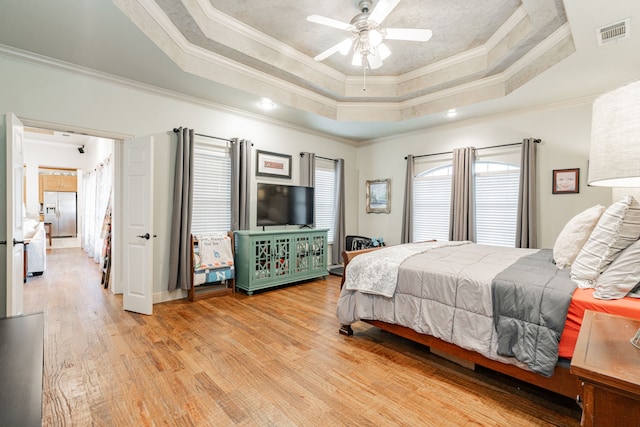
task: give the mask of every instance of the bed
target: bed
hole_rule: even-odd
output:
[[[568,369],[584,311],[588,309],[640,318],[640,299],[634,298],[640,276],[637,260],[640,254],[640,206],[631,197],[606,208],[602,207],[581,213],[569,222],[558,239],[570,243],[572,254],[564,261],[559,240],[553,249],[521,249],[480,245],[469,242],[425,242],[343,253],[345,273],[336,311],[342,334],[352,335],[351,324],[362,321],[453,356],[508,375],[571,398],[576,398],[581,392],[580,382]],[[590,217],[588,226],[584,226],[585,215]],[[576,236],[576,222],[582,234]]]

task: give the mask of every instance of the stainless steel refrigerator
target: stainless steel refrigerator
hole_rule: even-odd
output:
[[[49,222],[52,224],[51,229],[51,237],[75,237],[77,233],[77,229],[76,225],[77,219],[77,192],[44,192],[44,216],[45,222]]]

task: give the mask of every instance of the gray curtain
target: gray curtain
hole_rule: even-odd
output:
[[[231,142],[231,222],[232,230],[246,230],[250,228],[250,208],[249,204],[251,176],[251,149],[252,145],[251,141],[234,138]]]
[[[344,159],[336,159],[335,180],[335,210],[334,235],[332,249],[332,260],[334,264],[343,262],[342,253],[345,247],[346,230],[345,219],[345,182]]]
[[[451,195],[451,205],[449,235],[449,240],[454,241],[460,241],[467,240],[475,242],[476,238],[475,233],[475,202],[474,179],[475,148],[471,147],[460,148],[453,150],[452,186]]]
[[[517,220],[516,239],[515,246],[521,248],[537,248],[537,178],[536,174],[537,164],[537,149],[535,139],[531,138],[523,139],[521,157],[519,190]]]
[[[301,152],[300,154],[301,158],[300,165],[300,185],[305,186],[311,187],[315,187],[315,153]]]
[[[169,277],[168,290],[172,291],[176,289],[189,289],[191,285],[191,244],[190,240],[193,190],[193,162],[194,130],[180,127],[177,133],[178,139],[176,154],[172,219],[170,241],[169,270]]]
[[[414,186],[415,166],[414,155],[407,155],[407,163],[405,181],[404,207],[403,211],[402,228],[401,243],[410,243],[412,239],[413,227],[413,196]]]

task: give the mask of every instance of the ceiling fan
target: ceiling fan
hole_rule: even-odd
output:
[[[350,24],[318,15],[307,16],[308,21],[351,32],[351,36],[314,57],[315,61],[322,61],[337,52],[346,55],[353,50],[352,65],[373,69],[377,69],[383,65],[383,61],[392,53],[382,40],[428,41],[431,37],[433,32],[428,29],[382,28],[382,21],[388,16],[401,0],[380,0],[371,12],[372,0],[359,0],[359,7],[362,12],[353,17]]]

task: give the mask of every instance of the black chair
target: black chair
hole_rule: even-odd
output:
[[[345,248],[346,251],[351,251],[371,248],[374,247],[373,243],[371,238],[360,236],[351,235],[347,236],[346,235]]]

